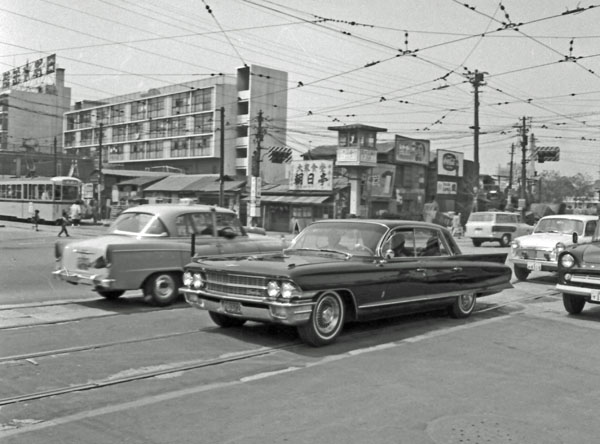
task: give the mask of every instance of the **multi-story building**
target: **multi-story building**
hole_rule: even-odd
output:
[[[56,169],[51,156],[62,152],[62,140],[63,114],[70,110],[71,94],[71,89],[64,86],[64,69],[57,69],[49,75],[30,80],[20,79],[13,84],[8,83],[0,93],[0,154],[5,161],[0,162],[1,166],[0,175],[16,175],[25,174],[25,169],[34,170],[33,163],[43,158],[45,168],[40,169],[49,176]],[[63,166],[62,157],[57,162],[58,166]],[[67,171],[58,171],[59,175]]]
[[[104,168],[122,168],[130,170],[146,170],[166,166],[177,168],[189,174],[219,174],[222,161],[225,176],[251,176],[252,156],[255,151],[260,153],[260,176],[267,182],[283,177],[285,173],[283,165],[270,162],[269,150],[285,145],[287,113],[287,73],[254,65],[238,68],[235,76],[219,75],[199,80],[106,99],[98,102],[78,102],[73,109],[65,114],[64,129],[64,147],[67,152],[75,152],[80,156],[90,156],[98,158]]]

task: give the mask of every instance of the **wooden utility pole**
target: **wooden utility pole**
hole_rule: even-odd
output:
[[[220,141],[220,177],[219,200],[219,206],[222,207],[224,206],[224,160],[225,153],[224,144],[225,136],[224,138],[225,128],[224,118],[225,112],[225,108],[221,106],[220,111],[221,128]]]
[[[521,191],[520,196],[522,199],[526,199],[526,189],[527,185],[526,172],[526,165],[527,161],[526,157],[527,153],[526,146],[527,148],[527,138],[526,117],[522,117],[521,138],[522,159],[521,178]]]
[[[97,205],[100,210],[101,218],[104,212],[104,207],[102,203],[102,186],[103,182],[102,173],[102,152],[103,130],[103,124],[102,121],[99,125],[99,133],[98,137],[99,143],[98,160],[99,158],[98,167],[98,200]]]
[[[479,176],[480,172],[479,155],[479,135],[480,131],[479,120],[479,87],[484,84],[484,74],[475,70],[469,80],[474,88],[474,123],[473,127],[474,133],[474,171],[473,178],[475,211],[478,211],[477,196],[480,190],[479,189]]]
[[[57,139],[58,138],[54,137],[53,144],[53,153],[54,171],[54,175],[55,177],[58,176],[58,171],[57,152]]]
[[[512,191],[513,177],[513,164],[514,160],[515,148],[514,144],[515,143],[511,144],[511,153],[509,169],[509,180],[508,189]]]

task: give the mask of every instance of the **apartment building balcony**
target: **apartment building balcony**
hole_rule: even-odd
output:
[[[236,140],[236,147],[247,147],[249,144],[249,137],[247,136],[243,137],[237,137]]]
[[[236,121],[237,125],[249,125],[249,114],[244,114],[242,115],[237,115],[236,117]]]
[[[250,98],[250,90],[242,90],[244,91],[239,91],[237,92],[238,98],[238,100],[245,101],[249,100]]]
[[[246,158],[236,158],[235,165],[236,169],[247,169],[248,167],[248,159]]]

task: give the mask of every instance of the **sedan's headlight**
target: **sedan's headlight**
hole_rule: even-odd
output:
[[[201,273],[194,273],[192,276],[192,282],[191,286],[195,289],[201,289],[204,285],[204,279]]]
[[[575,260],[574,256],[568,253],[565,254],[560,257],[560,265],[565,268],[570,268],[574,266],[575,264]]]
[[[183,275],[183,282],[184,286],[190,287],[192,283],[192,273],[188,271],[185,271]]]
[[[279,284],[275,281],[269,281],[267,284],[267,293],[270,298],[276,298],[280,293],[281,288],[280,288]]]

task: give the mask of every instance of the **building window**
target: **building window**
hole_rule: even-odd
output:
[[[117,125],[119,126],[114,126],[112,129],[112,142],[119,142],[126,141],[127,139],[127,126],[125,125]]]
[[[133,123],[135,124],[131,124],[127,125],[128,140],[139,140],[143,138],[142,135],[142,125],[138,123]]]
[[[192,92],[192,112],[198,112],[205,111],[213,109],[212,100],[212,88],[207,88],[200,90],[196,90]]]
[[[144,120],[146,117],[146,102],[147,101],[143,100],[141,101],[137,101],[132,103],[131,106],[131,120]]]
[[[159,98],[155,98],[148,100],[148,118],[164,117],[165,111],[164,107],[165,103],[164,96]]]
[[[123,146],[112,146],[108,148],[109,158],[109,162],[112,161],[112,162],[117,161],[121,161],[124,159],[123,150]]]
[[[92,131],[93,130],[90,129],[81,131],[81,134],[80,145],[91,145],[92,141]]]
[[[91,116],[91,111],[88,111],[80,113],[79,123],[77,127],[79,128],[83,128],[90,127],[91,125],[91,120],[92,114]]]
[[[177,94],[172,96],[172,105],[171,114],[174,115],[189,113],[189,93],[185,92],[187,93],[183,93]]]
[[[135,143],[131,145],[130,158],[130,160],[139,160],[144,159],[144,144],[142,143]]]
[[[203,114],[194,116],[194,134],[205,133],[212,133],[213,129],[213,113]]]
[[[95,113],[96,115],[96,124],[103,123],[103,124],[107,123],[108,116],[108,112],[109,108],[98,108]]]
[[[150,121],[150,135],[149,133],[150,138],[162,138],[166,136],[167,131],[167,124],[165,120],[154,120]]]
[[[125,107],[122,103],[121,105],[112,106],[110,109],[110,123],[114,124],[116,123],[120,123],[125,121]]]
[[[75,129],[79,127],[79,114],[69,114],[71,115],[67,115],[67,130],[71,130]]]
[[[200,137],[195,137],[190,139],[190,147],[191,149],[190,156],[195,157],[205,157],[211,155],[211,146],[212,136],[202,136]]]
[[[171,157],[187,157],[187,139],[177,139],[170,142],[172,143],[171,148]]]
[[[153,159],[162,158],[163,156],[163,141],[153,141],[148,143],[146,154],[146,158],[149,159]]]
[[[75,133],[65,133],[64,140],[65,147],[73,147],[75,142]]]
[[[177,117],[179,118],[174,118],[170,121],[168,136],[182,136],[187,134],[186,126],[186,122],[187,118],[185,117]]]

